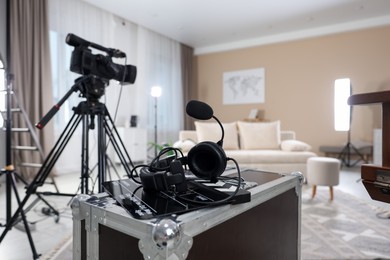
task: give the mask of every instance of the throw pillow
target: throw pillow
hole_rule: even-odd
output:
[[[236,124],[238,124],[239,133],[240,137],[240,141],[241,149],[247,150],[268,149],[280,149],[280,121],[268,122],[244,122],[240,121]]]
[[[284,140],[286,141],[282,141],[281,145],[281,149],[284,151],[307,151],[311,149],[311,146],[306,143],[302,142],[303,141],[293,140]]]
[[[192,140],[188,139],[182,141],[180,140],[175,142],[173,145],[174,148],[178,148],[181,149],[182,152],[186,153],[197,144]]]
[[[218,123],[200,122],[196,120],[195,125],[197,136],[198,142],[209,141],[217,142],[221,139],[222,133],[221,129]],[[224,135],[223,148],[227,150],[239,150],[238,140],[238,136],[237,127],[235,122],[231,123],[222,123],[224,130]]]

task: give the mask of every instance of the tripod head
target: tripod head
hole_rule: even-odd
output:
[[[86,75],[88,76],[83,76],[76,79],[75,81],[77,88],[78,91],[80,91],[80,97],[83,97],[87,99],[87,102],[98,102],[98,101],[105,93],[105,87],[108,86],[109,82],[108,80],[92,75]]]
[[[100,97],[104,95],[105,91],[105,88],[108,84],[108,80],[99,77],[91,74],[88,75],[83,76],[76,79],[74,84],[71,88],[57,104],[52,107],[49,111],[36,125],[37,129],[42,129],[51,119],[58,111],[63,103],[67,100],[72,93],[79,91],[81,96],[87,99],[86,104],[95,104],[99,102]]]

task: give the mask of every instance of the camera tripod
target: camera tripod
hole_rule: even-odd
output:
[[[82,132],[80,192],[88,195],[89,179],[89,160],[88,156],[89,148],[89,130],[97,128],[98,132],[97,136],[98,144],[98,193],[103,191],[102,183],[105,181],[105,176],[107,164],[107,160],[106,149],[107,151],[106,137],[108,137],[128,176],[131,174],[131,169],[134,165],[122,141],[111,117],[105,105],[97,100],[104,94],[104,89],[106,82],[94,76],[88,75],[79,78],[68,92],[42,119],[36,126],[41,129],[52,118],[59,108],[74,91],[81,91],[81,96],[86,97],[87,100],[79,103],[77,107],[73,108],[74,113],[58,140],[48,155],[34,179],[26,188],[26,194],[23,200],[18,199],[19,206],[13,215],[7,223],[3,232],[0,237],[0,244],[8,232],[16,222],[20,215],[23,220],[33,254],[34,259],[38,259],[39,255],[36,250],[26,219],[24,212],[24,207],[32,194],[42,195],[74,196],[75,194],[58,193],[48,192],[37,192],[38,187],[42,186],[45,182],[59,157],[65,148],[81,121],[82,124]],[[97,126],[95,126],[95,119],[97,119]]]

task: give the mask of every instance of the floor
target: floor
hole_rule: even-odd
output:
[[[58,217],[51,213],[44,214],[43,210],[48,208],[46,204],[41,200],[37,199],[37,195],[31,195],[27,200],[26,206],[22,208],[27,211],[26,216],[29,223],[29,228],[31,232],[33,244],[38,254],[46,255],[62,242],[61,241],[72,235],[72,216],[69,204],[72,197],[56,196],[45,196],[44,198],[60,213]],[[33,259],[32,249],[29,242],[27,234],[23,226],[23,222],[19,222],[16,226],[8,231],[0,245],[0,259],[5,260],[18,260]],[[74,174],[59,177],[56,182],[62,192],[76,193],[77,189],[78,177]],[[6,193],[5,176],[3,175],[0,180],[0,222],[3,226],[6,222]],[[18,193],[22,201],[26,198],[25,185],[17,181]],[[12,191],[12,213],[19,208],[15,197],[15,193]],[[54,185],[45,184],[42,191],[55,191]],[[1,226],[0,231],[2,234],[5,228]],[[29,205],[36,204],[28,211]],[[47,257],[39,259],[51,259]]]
[[[61,211],[59,222],[57,224],[56,217],[51,214],[44,214],[41,208],[47,208],[45,204],[39,200],[36,206],[27,213],[28,222],[35,222],[31,227],[33,238],[33,242],[38,251],[44,255],[46,259],[53,259],[48,252],[51,252],[55,247],[72,234],[72,230],[71,211],[69,206],[70,198],[61,196],[47,196],[50,203]],[[13,227],[6,235],[0,246],[0,259],[9,260],[19,260],[32,259],[32,251],[25,232]],[[344,167],[340,174],[340,183],[336,188],[360,198],[370,203],[386,209],[390,211],[390,204],[380,202],[371,200],[360,180],[360,167],[346,168]],[[61,192],[72,193],[77,193],[80,176],[77,174],[64,174],[56,177],[56,182],[59,187]],[[0,177],[0,223],[4,224],[6,219],[5,190],[4,176]],[[325,187],[317,187],[317,193],[324,192],[329,194],[329,188]],[[25,198],[24,185],[18,185],[21,198]],[[45,185],[45,191],[49,189],[54,190],[53,185]],[[35,194],[27,202],[34,201]],[[15,201],[13,211],[17,208]],[[305,185],[303,189],[311,189]],[[4,228],[0,228],[0,232],[3,232]],[[114,179],[120,175],[114,175]]]

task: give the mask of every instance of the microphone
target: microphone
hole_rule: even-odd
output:
[[[114,49],[110,48],[109,49],[108,48],[109,52],[111,55],[112,56],[116,58],[125,58],[126,56],[126,54],[118,49]]]
[[[186,108],[186,113],[190,116],[196,119],[203,120],[207,120],[212,118],[213,116],[213,109],[207,104],[203,102],[195,100],[192,100],[188,102]]]
[[[81,45],[87,47],[91,44],[90,42],[83,39],[82,38],[70,33],[66,36],[66,40],[65,40],[67,44],[72,46],[77,47]]]
[[[187,103],[186,109],[186,113],[190,116],[196,119],[201,120],[207,120],[213,118],[215,119],[220,126],[221,127],[222,135],[221,139],[216,143],[222,147],[223,145],[224,133],[224,129],[222,124],[218,119],[218,118],[213,115],[213,109],[207,104],[203,102],[195,100],[192,100]]]

